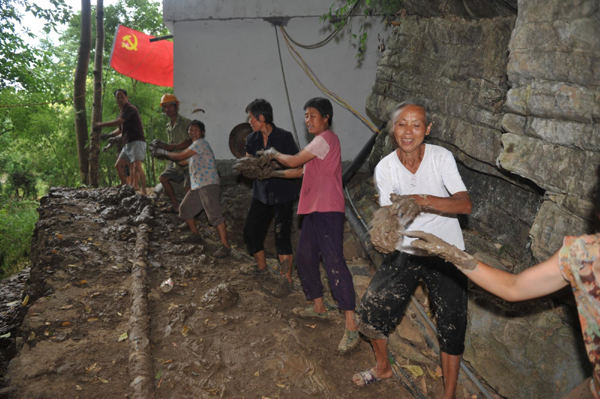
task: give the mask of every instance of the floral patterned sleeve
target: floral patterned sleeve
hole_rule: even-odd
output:
[[[596,395],[600,397],[600,279],[600,234],[586,235],[579,237],[565,237],[563,246],[559,254],[559,266],[564,277],[570,282],[576,301],[582,332],[587,353],[593,368],[593,385]]]

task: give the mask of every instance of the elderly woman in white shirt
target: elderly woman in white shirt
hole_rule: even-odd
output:
[[[445,261],[437,256],[429,256],[426,252],[412,247],[410,243],[413,239],[405,237],[397,243],[395,250],[380,267],[371,282],[357,310],[360,332],[371,340],[376,358],[376,366],[355,374],[352,381],[357,385],[363,386],[391,377],[392,372],[387,353],[387,338],[403,316],[406,306],[420,279],[427,285],[437,318],[444,383],[444,399],[454,398],[467,323],[467,278],[459,272],[443,265]],[[380,161],[375,170],[376,187],[379,193],[380,206],[385,207],[392,205],[391,194],[400,195],[400,201],[410,201],[417,210],[417,217],[404,228],[408,230],[421,230],[431,233],[464,250],[463,238],[456,215],[471,213],[472,204],[451,152],[439,146],[424,143],[424,139],[430,132],[432,125],[428,120],[425,106],[413,103],[401,103],[392,116],[390,130],[399,148]]]

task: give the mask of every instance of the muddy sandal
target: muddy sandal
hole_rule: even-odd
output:
[[[326,311],[322,313],[318,313],[310,306],[305,308],[301,307],[297,307],[292,310],[293,313],[298,316],[303,318],[307,318],[320,319],[325,320],[329,318],[329,315],[327,311]]]
[[[257,264],[252,264],[254,265],[244,265],[240,267],[240,273],[246,275],[259,276],[263,276],[267,274],[268,272],[268,268],[263,269],[259,269]]]
[[[342,338],[338,346],[338,350],[341,354],[345,354],[351,351],[357,347],[360,343],[361,339],[360,340],[360,335],[358,331],[351,331],[346,329]]]
[[[372,371],[372,369],[368,369],[361,372],[355,374],[352,378],[353,383],[358,387],[363,387],[382,380],[382,379],[376,377]]]

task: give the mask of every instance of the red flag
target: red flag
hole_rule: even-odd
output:
[[[115,37],[111,54],[110,62],[110,66],[118,72],[124,75],[143,82],[160,86],[173,87],[173,42],[165,40],[153,42],[148,41],[153,37],[124,26],[119,25]]]

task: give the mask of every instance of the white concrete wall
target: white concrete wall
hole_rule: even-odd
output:
[[[207,137],[218,159],[233,159],[228,143],[229,133],[237,124],[246,121],[245,106],[255,98],[265,98],[274,106],[274,124],[293,132],[279,59],[275,27],[261,17],[292,16],[285,28],[296,41],[310,45],[325,38],[333,27],[319,22],[319,16],[326,12],[330,3],[326,0],[310,0],[306,1],[288,0],[273,1],[269,0],[201,1],[163,0],[164,19],[171,26],[174,37],[174,90],[181,102],[182,115],[203,119],[207,128]],[[380,54],[377,50],[377,34],[388,36],[390,31],[384,32],[379,18],[374,18],[369,32],[369,41],[365,58],[361,63],[357,63],[355,41],[350,40],[348,29],[342,32],[328,44],[314,51],[296,48],[324,85],[344,99],[359,112],[366,116],[365,103],[375,79],[375,71]],[[280,32],[278,32],[281,51],[293,115],[301,146],[305,146],[310,138],[304,126],[302,105],[310,98],[323,95],[290,55]],[[370,130],[352,114],[334,103],[333,129],[341,138],[343,160],[352,160],[371,135]],[[202,108],[207,112],[189,115],[194,108]],[[358,29],[359,23],[355,19],[353,28]]]

